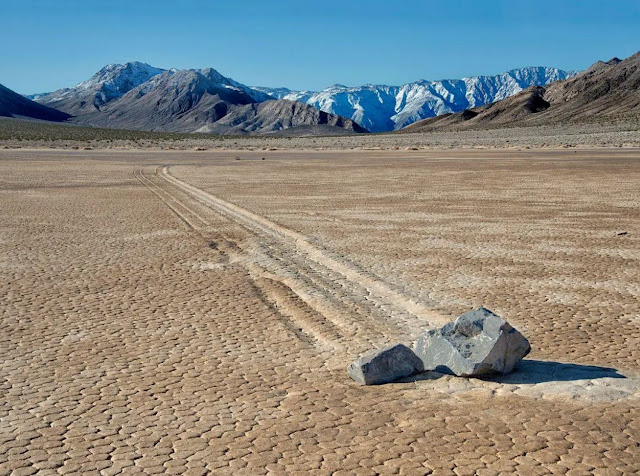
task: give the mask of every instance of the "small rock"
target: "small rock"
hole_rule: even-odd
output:
[[[422,363],[418,357],[406,346],[402,344],[395,344],[380,350],[373,351],[362,356],[353,362],[348,366],[347,371],[350,377],[357,382],[366,385],[373,385],[391,382],[411,375],[416,373],[422,371]]]
[[[422,362],[424,370],[432,370],[466,377],[494,373],[510,373],[517,363],[530,352],[531,348],[527,339],[507,322],[487,309],[481,307],[458,317],[455,322],[449,323],[439,329],[427,331],[419,337],[414,350]]]

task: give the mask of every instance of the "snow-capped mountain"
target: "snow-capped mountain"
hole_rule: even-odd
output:
[[[460,113],[422,120],[407,128],[405,132],[423,132],[489,128],[511,126],[522,127],[573,123],[587,121],[591,123],[597,122],[602,124],[625,121],[636,122],[640,116],[640,52],[623,60],[614,58],[606,62],[599,61],[584,71],[565,81],[557,82],[544,87],[534,86],[501,101],[464,111]]]
[[[77,115],[99,109],[105,104],[120,97],[155,76],[166,71],[140,62],[130,62],[125,64],[111,64],[104,67],[89,79],[78,84],[71,88],[65,88],[49,93],[33,95],[32,99],[38,102],[71,114]]]
[[[302,127],[306,133],[316,131],[326,134],[367,132],[352,120],[321,111],[308,104],[276,99],[224,76],[212,68],[179,70],[175,69],[162,71],[142,81],[145,75],[110,75],[112,68],[108,66],[90,79],[64,92],[65,105],[68,110],[77,111],[71,122],[98,127],[181,132],[201,132],[225,134],[270,133]],[[89,97],[97,101],[92,107],[84,107],[87,96],[83,91],[89,91]],[[135,82],[141,83],[131,89]]]
[[[257,91],[268,94],[276,98],[305,102],[324,111],[350,118],[372,132],[382,132],[400,129],[419,120],[451,112],[456,112],[501,100],[513,95],[533,85],[544,85],[573,76],[578,72],[546,67],[524,67],[493,76],[478,76],[454,80],[430,81],[422,80],[400,86],[374,85],[366,85],[358,87],[348,87],[337,84],[318,92],[308,91],[292,91],[286,88],[253,87]]]
[[[215,84],[231,90],[241,91],[250,97],[253,102],[259,102],[274,99],[270,96],[244,85],[224,76],[212,68],[185,70],[170,69],[166,70],[154,67],[144,63],[136,62],[131,62],[123,65],[117,64],[107,65],[87,80],[82,82],[71,88],[65,88],[50,93],[36,94],[27,97],[37,102],[77,116],[87,114],[101,109],[109,103],[122,97],[129,92],[141,86],[141,92],[149,91],[154,88],[159,77],[174,76],[173,81],[176,85],[184,86],[184,78],[188,75],[210,85]]]

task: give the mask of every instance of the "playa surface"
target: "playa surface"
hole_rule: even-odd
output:
[[[0,474],[52,473],[285,474],[632,474],[640,471],[640,155],[639,149],[542,150],[142,151],[0,150]],[[394,342],[411,343],[421,331],[440,325],[479,305],[492,309],[528,337],[534,350],[512,375],[482,379],[464,379],[430,373],[385,386],[363,387],[347,378],[346,366],[363,352]]]

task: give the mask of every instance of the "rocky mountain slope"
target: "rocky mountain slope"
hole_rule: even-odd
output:
[[[33,101],[7,88],[0,84],[0,116],[7,117],[19,117],[28,118],[51,121],[64,121],[70,117],[68,114],[48,107]]]
[[[307,125],[324,125],[328,128],[338,128],[353,132],[367,132],[351,120],[322,112],[308,105],[285,100],[275,100],[266,94],[253,90],[222,75],[212,68],[201,70],[169,70],[156,75],[119,97],[102,104],[98,110],[77,116],[74,121],[85,125],[143,130],[217,133],[224,134],[265,133]]]
[[[378,132],[397,130],[422,119],[459,111],[498,101],[513,95],[533,85],[544,85],[573,76],[577,72],[545,67],[528,67],[514,70],[494,76],[478,76],[454,80],[432,81],[423,80],[399,86],[371,85],[356,87],[348,87],[341,85],[333,85],[319,92],[307,91],[292,91],[286,88],[275,88],[253,87],[257,91],[268,94],[279,99],[286,99],[304,102],[324,111],[350,118],[371,131]]]
[[[630,120],[640,121],[640,52],[622,61],[616,58],[607,62],[600,61],[585,71],[567,80],[556,82],[545,87],[531,87],[516,95],[495,103],[457,113],[421,121],[406,128],[408,132],[440,130],[458,130],[462,129],[512,126],[545,125],[558,123]]]
[[[259,103],[254,103],[234,108],[220,120],[212,124],[205,126],[195,132],[216,132],[230,134],[253,132],[269,133],[287,130],[293,128],[300,128],[301,135],[334,134],[341,134],[342,131],[363,133],[368,131],[352,120],[338,115],[327,113],[304,103],[286,100],[270,100]]]
[[[50,93],[41,94],[32,96],[33,100],[45,105],[73,115],[86,114],[98,110],[105,104],[120,97],[155,76],[165,71],[141,62],[131,62],[123,65],[119,64],[111,64],[104,67],[89,79],[78,84],[74,87],[61,89]]]

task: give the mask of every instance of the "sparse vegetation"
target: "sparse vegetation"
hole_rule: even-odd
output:
[[[5,141],[11,140],[26,141],[137,141],[145,140],[150,141],[176,141],[192,139],[202,134],[194,134],[159,132],[129,130],[86,127],[40,121],[21,120],[17,119],[0,118],[0,140]],[[209,135],[206,140],[220,140],[227,137]]]
[[[233,136],[160,132],[94,128],[37,121],[0,118],[0,148],[42,148],[81,149],[88,147],[95,149],[142,149],[203,151],[216,149],[239,150],[260,150],[271,151],[283,149],[356,149],[414,151],[438,148],[506,148],[614,147],[640,147],[640,122],[631,120],[606,123],[598,122],[578,124],[504,128],[499,129],[414,133],[393,133],[339,136],[280,137],[266,136]]]

